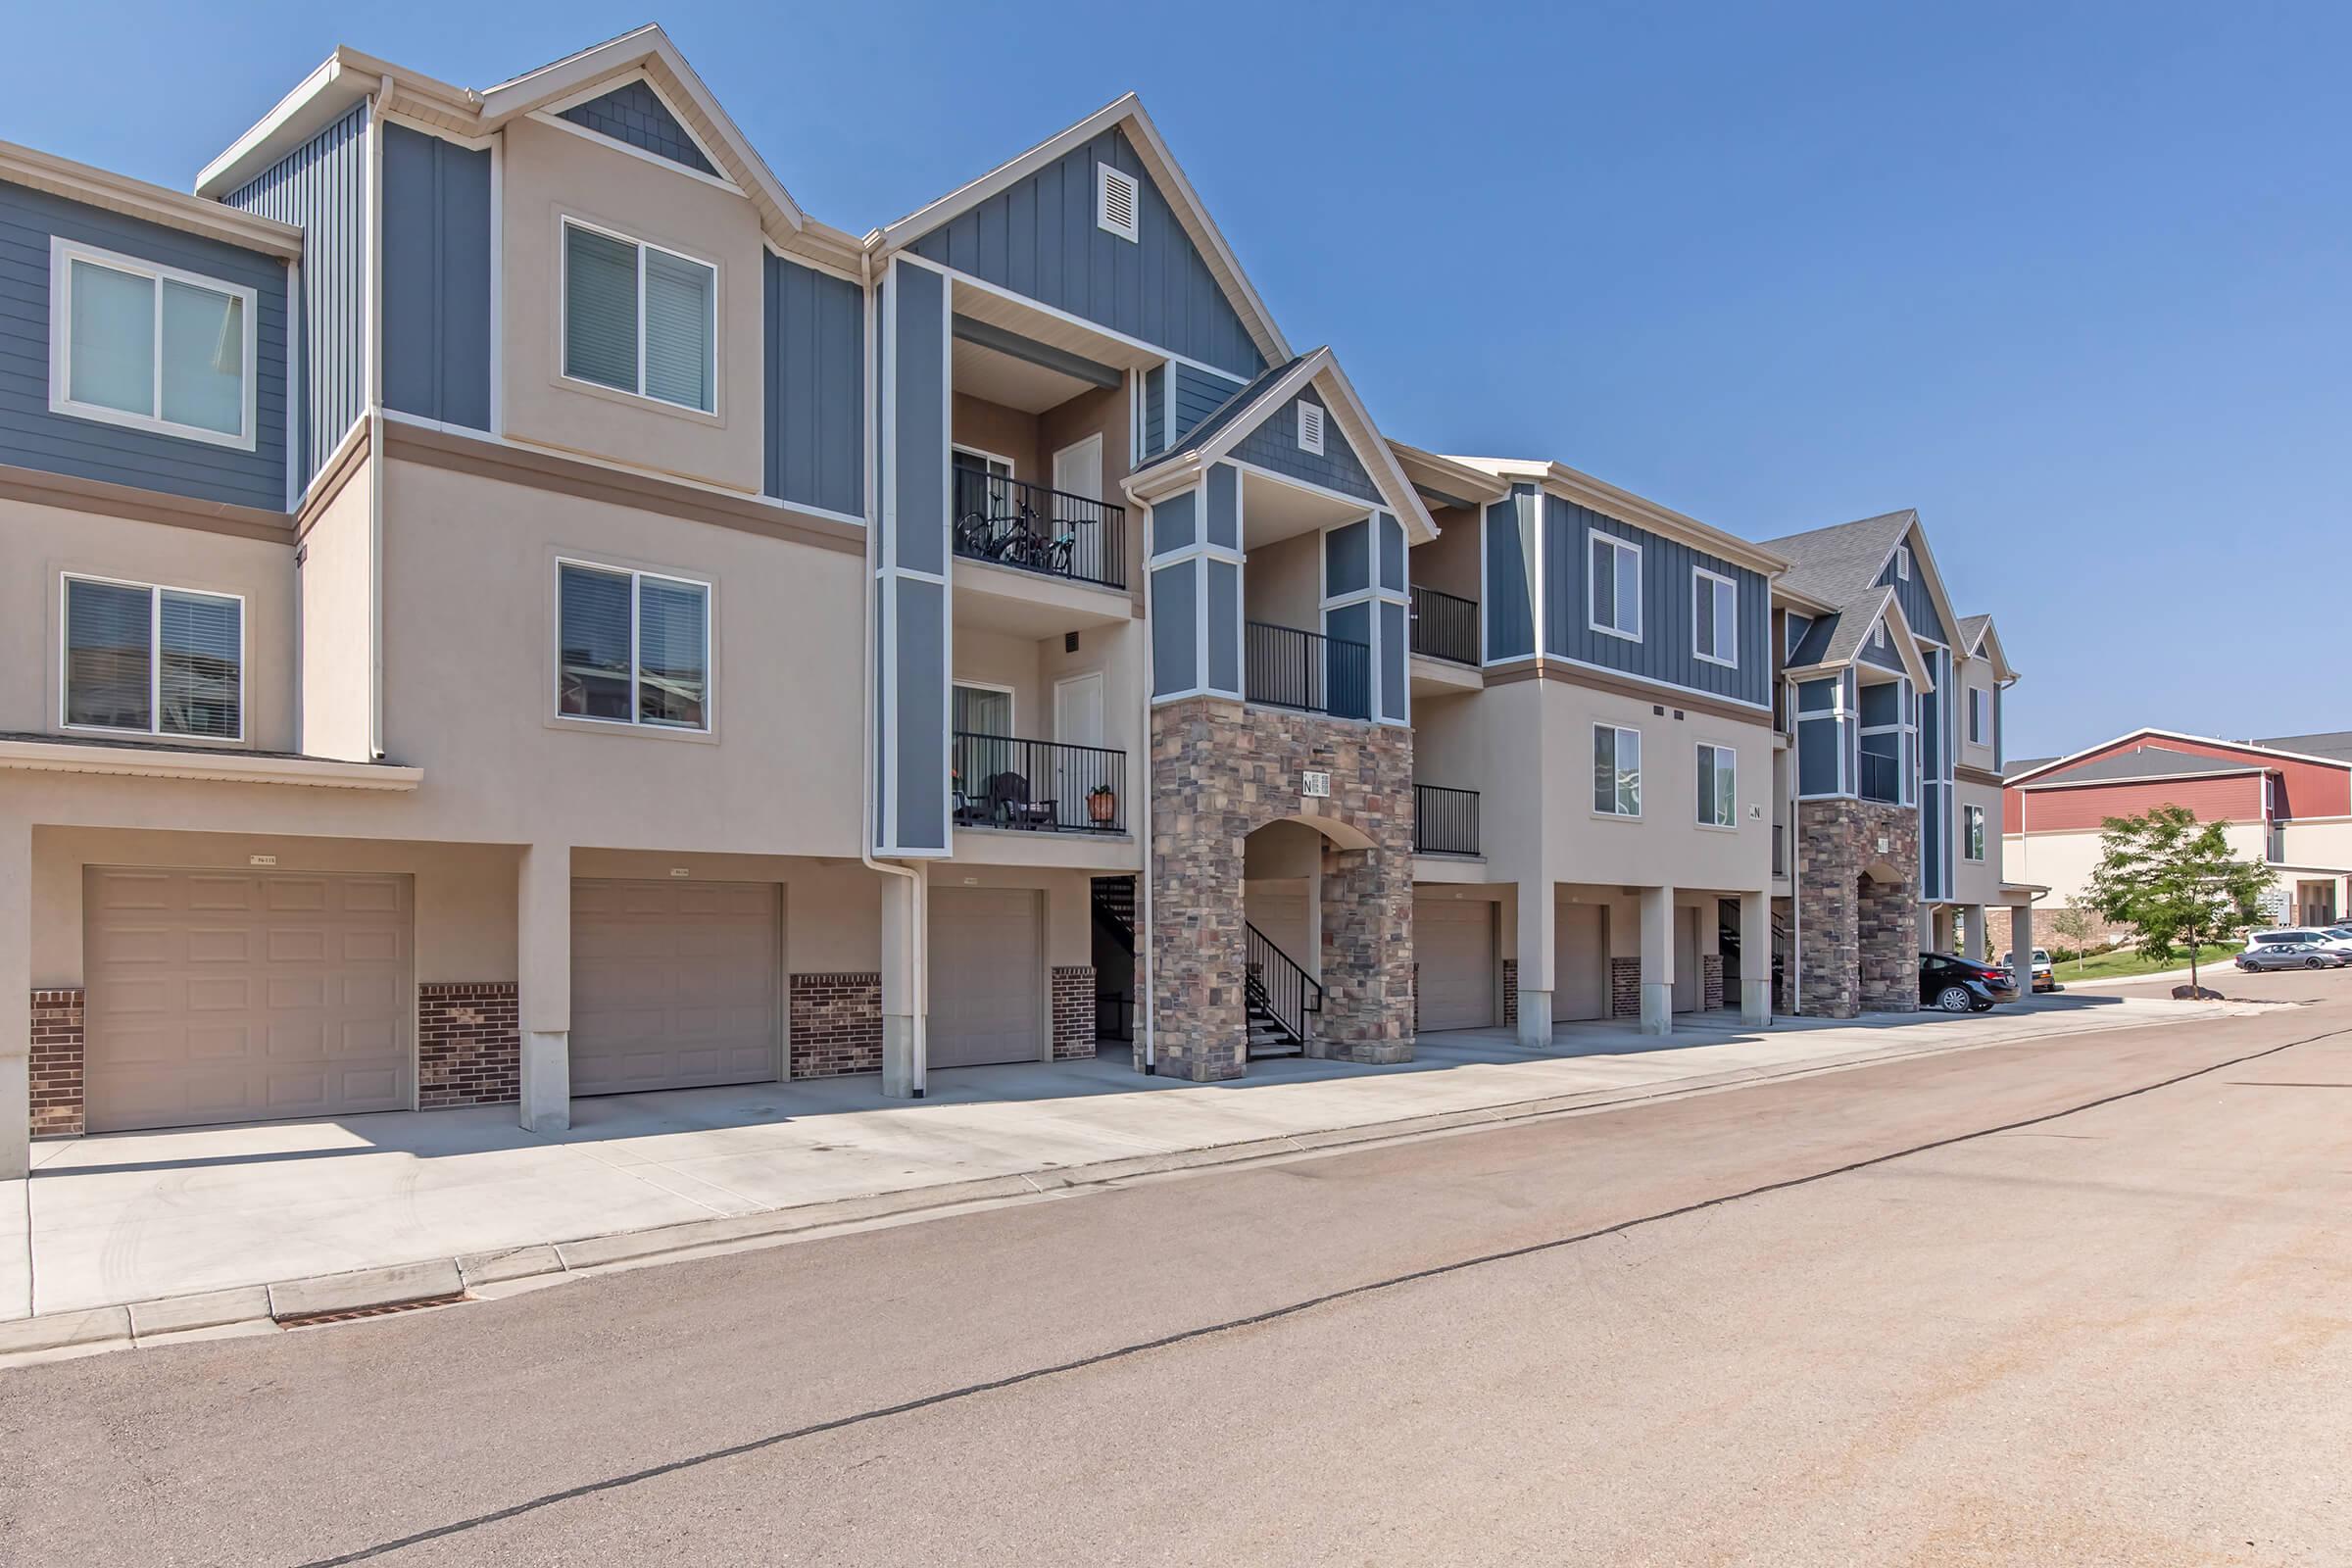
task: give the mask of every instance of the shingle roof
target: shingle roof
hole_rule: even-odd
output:
[[[2348,761],[2352,761],[2352,731],[2334,731],[2259,739],[2249,743],[2255,746]]]
[[[1845,607],[1877,584],[1875,580],[1891,549],[1918,520],[1915,510],[1905,510],[1763,541],[1764,547],[1788,558],[1791,564],[1778,581],[1792,592],[1838,607]]]
[[[2041,757],[2012,760],[2003,764],[2002,773],[2005,778],[2017,776],[2045,766],[2060,760],[2057,756]]]
[[[2035,780],[2034,787],[2043,784],[2070,784],[2211,775],[2262,771],[2262,764],[2252,760],[2239,761],[2145,744],[2132,750],[2086,761]]]
[[[1141,473],[1206,444],[1223,429],[1241,417],[1276,384],[1304,360],[1317,353],[1319,348],[1298,356],[1281,365],[1268,368],[1219,405],[1197,426],[1182,437],[1167,450],[1140,466],[1134,472]]]
[[[1963,651],[1972,651],[1992,617],[1988,614],[1975,614],[1960,617],[1958,624],[1959,645]]]
[[[1853,659],[1860,651],[1867,636],[1879,622],[1894,593],[1890,586],[1880,586],[1856,602],[1850,603],[1836,619],[1836,628],[1820,661],[1826,663],[1839,663]]]

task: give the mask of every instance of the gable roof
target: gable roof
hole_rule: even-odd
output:
[[[1834,608],[1845,608],[1879,585],[1877,581],[1893,550],[1917,520],[1917,512],[1906,509],[1853,521],[1810,530],[1764,541],[1766,545],[1790,563],[1776,585]]]
[[[2352,731],[2334,731],[2278,737],[2255,741],[2251,744],[2267,749],[2298,754],[2329,761],[2352,762]]]
[[[1438,535],[1434,520],[1327,345],[1265,370],[1227,399],[1184,438],[1185,446],[1153,458],[1130,474],[1123,486],[1141,502],[1178,490],[1231,452],[1259,423],[1310,385],[1317,389],[1381,494],[1383,506],[1401,519],[1409,544],[1427,542]]]
[[[2076,761],[2144,739],[2186,742],[2202,746],[2219,746],[2255,758],[2254,766],[2270,757],[2352,770],[2352,756],[2330,756],[2322,751],[2299,751],[2284,744],[2261,741],[2239,741],[2194,735],[2152,726],[2139,728],[2061,757],[2010,764],[2004,781],[2015,786],[2045,772],[2059,770]],[[2285,737],[2285,741],[2304,740],[2325,744],[2341,738],[2352,746],[2352,737],[2325,733],[2304,737]]]
[[[650,24],[482,90],[458,87],[341,45],[281,102],[203,170],[194,186],[198,196],[223,199],[364,101],[376,97],[384,111],[462,136],[480,137],[527,114],[554,115],[631,80],[644,79],[718,171],[717,177],[740,190],[754,206],[770,235],[807,242],[855,263],[855,238],[809,219],[662,29]]]
[[[1819,619],[1788,661],[1783,673],[1801,676],[1815,669],[1841,669],[1856,662],[1874,628],[1883,621],[1889,627],[1889,643],[1919,692],[1934,690],[1934,680],[1901,607],[1900,599],[1890,585],[1878,585],[1860,600],[1838,613]]]
[[[1996,680],[2005,685],[2020,679],[2018,671],[2010,664],[1990,614],[1976,614],[1960,618],[1957,630],[1960,657],[1976,657],[1981,654],[1993,663]]]
[[[2260,760],[2235,761],[2150,744],[2045,773],[2021,787],[2037,789],[2121,781],[2235,775],[2268,771]]]
[[[973,180],[894,222],[867,233],[862,244],[879,259],[888,257],[1032,174],[1103,132],[1117,127],[1125,132],[1182,226],[1231,303],[1256,348],[1271,367],[1297,358],[1188,178],[1177,164],[1135,93],[1129,92],[1101,110]]]

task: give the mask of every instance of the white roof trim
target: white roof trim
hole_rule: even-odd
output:
[[[1449,456],[1445,461],[1505,480],[1531,482],[1577,503],[1771,577],[1787,569],[1788,562],[1771,550],[1668,508],[1590,474],[1551,460]]]
[[[1006,189],[1107,129],[1123,125],[1192,239],[1230,293],[1256,347],[1270,365],[1283,364],[1295,355],[1221,233],[1133,91],[1089,117],[966,184],[865,237],[865,247],[884,258]]]
[[[304,232],[297,227],[13,143],[0,140],[0,177],[67,198],[281,258],[300,258]]]
[[[172,751],[148,747],[12,740],[0,742],[0,769],[97,775],[135,776],[240,783],[277,784],[393,792],[415,792],[423,777],[421,768],[307,758],[270,757],[232,751]]]
[[[2028,771],[2004,778],[2004,787],[2013,787],[2141,737],[2154,737],[2202,745],[2226,747],[2260,757],[2283,759],[2352,771],[2352,761],[2281,750],[2251,742],[2197,735],[2155,727],[2142,727],[2051,760]]]

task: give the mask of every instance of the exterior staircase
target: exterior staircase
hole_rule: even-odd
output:
[[[1322,987],[1253,925],[1245,925],[1245,998],[1247,1028],[1247,1056],[1250,1059],[1303,1054],[1311,1028],[1311,1015],[1321,1010]]]

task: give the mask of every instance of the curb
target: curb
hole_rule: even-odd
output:
[[[2020,1037],[1863,1052],[1776,1066],[1750,1066],[1689,1078],[1523,1101],[957,1182],[614,1233],[98,1307],[77,1308],[0,1322],[0,1365],[49,1352],[133,1348],[147,1339],[239,1326],[275,1327],[283,1320],[452,1298],[493,1285],[547,1276],[590,1273],[668,1254],[763,1242],[936,1211],[1044,1198],[1139,1178],[1269,1161],[1457,1134],[1912,1059],[2162,1024],[2053,1029]]]

